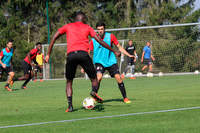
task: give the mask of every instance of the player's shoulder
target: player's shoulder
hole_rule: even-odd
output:
[[[37,48],[33,48],[32,50],[31,48],[31,52],[37,52],[38,51]]]

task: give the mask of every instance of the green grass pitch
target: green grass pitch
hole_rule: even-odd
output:
[[[75,111],[71,113],[64,113],[67,106],[67,102],[65,94],[65,82],[64,80],[37,82],[30,82],[27,87],[30,89],[24,90],[19,89],[22,83],[23,82],[15,82],[14,87],[18,90],[11,92],[4,91],[4,82],[0,82],[0,127],[12,125],[19,125],[44,122],[79,119],[95,117],[110,116],[142,112],[147,112],[164,110],[193,107],[200,107],[200,75],[188,75],[186,76],[178,76],[158,77],[148,78],[144,77],[135,79],[135,80],[126,78],[124,81],[128,96],[132,102],[131,104],[124,104],[117,84],[114,79],[103,79],[100,89],[99,94],[105,101],[102,105],[98,103],[94,110],[86,110],[82,108],[82,103],[83,99],[89,96],[91,85],[89,80],[79,79],[74,79],[73,92],[73,103]],[[33,125],[20,127],[0,128],[0,133],[134,133],[200,133],[200,109],[188,110],[156,113],[125,116],[117,117],[82,120],[73,121],[71,122],[53,123],[38,125]]]

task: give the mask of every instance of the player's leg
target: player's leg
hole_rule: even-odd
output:
[[[143,65],[142,71],[144,71],[148,66],[146,64],[144,67]]]
[[[131,74],[134,74],[135,72],[135,65],[133,65],[135,64],[131,65]]]
[[[118,64],[116,64],[112,65],[112,66],[108,68],[109,74],[110,72],[111,77],[114,77],[116,80],[118,84],[118,86],[119,88],[125,103],[130,103],[131,102],[127,97],[125,86],[122,79],[120,75],[119,69],[117,65]]]
[[[39,65],[39,74],[40,82],[43,82],[43,66],[41,65]]]
[[[13,80],[15,73],[12,71],[8,73],[8,77],[7,84],[12,86],[13,84]]]
[[[24,71],[24,76],[23,76],[17,79],[20,80],[25,80],[25,81],[22,86],[21,88],[23,89],[27,89],[26,85],[27,85],[30,80],[32,79],[33,75],[33,73],[31,65],[24,61],[22,63],[22,67]]]
[[[23,89],[27,89],[27,87],[26,86],[33,77],[33,72],[34,71],[30,70],[29,74],[27,74],[25,75],[26,79],[21,88]]]
[[[91,81],[92,85],[92,90],[90,94],[97,102],[102,102],[103,100],[99,95],[98,97],[97,91],[98,93],[99,86],[97,78],[96,71],[92,62],[92,60],[88,54],[89,53],[81,53],[80,62],[80,64],[84,70],[87,74]]]
[[[98,63],[96,63],[95,66],[97,72],[98,86],[97,94],[100,87],[100,85],[104,72],[105,72],[105,68],[103,67],[104,66]]]
[[[6,67],[5,70],[8,75],[7,84],[6,82],[5,89],[7,89],[8,91],[12,91],[12,90],[9,85],[13,83],[14,71],[13,73],[12,67]]]
[[[73,78],[72,80],[68,79],[67,78],[66,91],[66,95],[68,102],[68,107],[65,112],[72,112],[73,110],[72,97],[73,91],[72,93],[73,88],[72,90]]]
[[[126,74],[130,68],[130,65],[128,64],[125,69],[124,73]]]
[[[38,67],[37,64],[34,68],[34,82],[37,82],[37,75],[38,71]]]
[[[148,60],[149,68],[149,72],[152,72],[152,67],[153,63],[151,59]]]
[[[144,65],[142,69],[142,71],[143,73],[145,69],[148,68],[149,64],[149,60],[148,59],[144,59],[143,63]]]
[[[78,59],[77,54],[73,53],[70,53],[67,57],[66,70],[65,76],[67,80],[66,83],[67,81],[66,86],[66,95],[68,103],[68,107],[65,112],[71,112],[73,111],[73,107],[72,98],[73,90],[72,86],[73,84],[73,80],[75,76],[76,71],[78,63]]]

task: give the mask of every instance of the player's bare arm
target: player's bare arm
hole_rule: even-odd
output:
[[[5,64],[1,61],[2,57],[1,55],[0,57],[0,63],[4,69],[5,67],[6,69],[6,64]]]
[[[134,56],[129,54],[120,44],[119,42],[117,45],[117,46],[120,52],[121,52],[129,57],[134,58],[136,57]]]
[[[141,62],[143,62],[143,60],[145,52],[142,53]]]
[[[60,35],[59,31],[57,31],[54,35],[52,40],[51,40],[50,44],[48,48],[48,52],[45,58],[45,60],[48,64],[50,54],[51,54],[52,49],[56,40]]]
[[[155,59],[151,54],[151,58],[154,62]]]

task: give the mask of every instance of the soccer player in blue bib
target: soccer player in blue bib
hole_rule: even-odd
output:
[[[122,79],[120,75],[119,69],[117,64],[117,60],[115,55],[112,51],[108,50],[100,45],[93,37],[90,43],[90,50],[93,50],[93,62],[95,65],[97,72],[97,78],[99,82],[99,86],[102,79],[103,73],[106,71],[104,70],[108,70],[109,74],[116,79],[117,82],[125,103],[129,103],[131,102],[127,97],[125,87]],[[119,43],[117,39],[113,34],[106,32],[105,31],[105,25],[103,22],[99,22],[96,26],[98,33],[98,34],[103,41],[107,43],[110,47],[113,47],[113,43],[119,50],[119,51],[130,57],[134,58],[134,56],[129,54]]]
[[[152,56],[151,47],[151,43],[149,42],[147,42],[145,48],[144,46],[143,51],[141,61],[144,65],[142,69],[143,72],[148,66],[149,68],[149,72],[153,71],[152,70],[152,59],[154,62],[155,58]]]
[[[2,50],[0,54],[0,77],[2,77],[3,72],[5,72],[9,75],[8,78],[6,86],[5,84],[5,89],[8,91],[12,91],[12,89],[8,86],[13,84],[13,78],[15,73],[13,71],[12,62],[11,64],[13,54],[13,50],[14,51],[12,47],[13,46],[13,42],[11,39],[9,42],[8,40],[7,47],[3,49]]]

